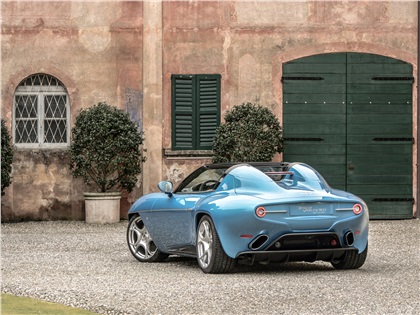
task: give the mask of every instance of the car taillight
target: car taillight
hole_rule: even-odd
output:
[[[358,204],[354,204],[353,209],[354,214],[358,215],[359,214],[361,213],[363,209],[362,205]]]
[[[263,207],[258,207],[256,210],[256,215],[260,218],[264,217],[266,214],[266,209]]]

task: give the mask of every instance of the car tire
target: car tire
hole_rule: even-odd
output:
[[[198,265],[204,273],[226,273],[232,270],[235,265],[235,260],[226,255],[221,245],[220,240],[212,220],[209,216],[205,215],[200,219],[197,230],[196,249]]]
[[[138,260],[142,262],[160,262],[165,260],[169,255],[161,252],[154,243],[143,221],[139,215],[134,215],[130,220],[127,228],[127,232],[126,236],[129,249],[133,256]]]
[[[343,270],[344,269],[357,269],[361,267],[364,263],[367,257],[368,249],[368,245],[367,243],[365,250],[359,254],[355,251],[347,252],[344,259],[340,261],[335,262],[331,262],[331,263],[335,269]]]

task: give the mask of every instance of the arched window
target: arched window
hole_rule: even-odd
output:
[[[69,99],[67,91],[63,83],[53,76],[41,73],[32,75],[23,80],[18,86],[15,92],[14,99],[14,103],[13,122],[14,120],[13,135],[14,143],[19,147],[57,147],[69,145],[69,135],[70,131],[69,114]]]

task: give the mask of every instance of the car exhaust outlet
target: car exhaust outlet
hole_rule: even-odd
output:
[[[256,250],[262,247],[268,240],[268,236],[266,235],[261,235],[257,237],[249,244],[249,246],[252,250]]]
[[[349,231],[345,233],[344,237],[346,245],[351,246],[354,244],[354,236],[353,232]]]

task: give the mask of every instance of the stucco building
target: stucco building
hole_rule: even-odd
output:
[[[197,1],[1,1],[1,117],[5,118],[15,146],[12,183],[2,198],[2,220],[41,219],[84,219],[83,184],[71,176],[67,151],[70,141],[70,131],[79,110],[104,101],[126,110],[145,132],[146,161],[137,188],[122,199],[123,212],[139,195],[153,191],[160,180],[169,179],[176,183],[197,166],[211,161],[211,135],[228,109],[244,102],[253,102],[269,107],[277,116],[284,127],[285,153],[275,159],[307,161],[319,169],[333,186],[355,192],[365,198],[377,218],[408,218],[416,215],[418,190],[417,164],[418,158],[418,3],[414,1]],[[180,101],[179,88],[188,90],[188,106]]]

